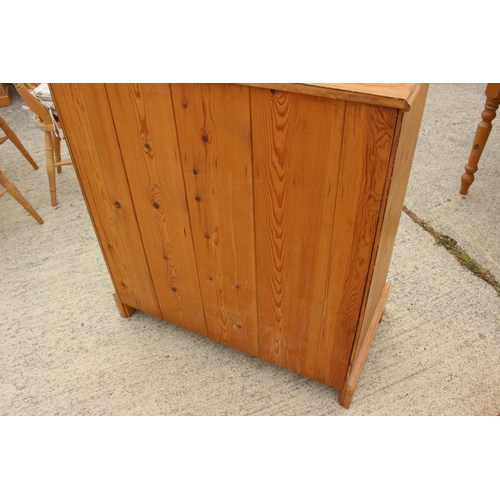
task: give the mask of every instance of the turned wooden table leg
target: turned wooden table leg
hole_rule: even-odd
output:
[[[39,224],[43,224],[44,222],[42,218],[39,215],[31,206],[28,202],[22,195],[16,187],[5,175],[0,169],[0,183],[11,196],[23,206],[26,210]]]
[[[468,162],[465,168],[465,172],[461,178],[461,183],[460,194],[464,195],[467,194],[469,187],[474,181],[474,175],[477,171],[478,167],[478,163],[483,151],[492,127],[491,123],[495,116],[500,103],[500,84],[488,84],[485,93],[487,97],[484,110],[481,115],[482,121],[478,124]]]

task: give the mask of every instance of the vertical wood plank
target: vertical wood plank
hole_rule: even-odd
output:
[[[104,84],[52,84],[51,89],[64,129],[76,171],[83,190],[99,241],[116,290],[122,303],[158,317],[161,315],[146,258],[115,131]]]
[[[398,110],[357,103],[347,103],[342,151],[341,167],[338,189],[325,307],[318,353],[318,362],[315,378],[340,389],[345,378],[365,290],[365,285],[370,267],[377,225],[385,187]]]
[[[253,192],[249,92],[248,88],[239,85],[171,84],[179,143],[200,282],[209,337],[245,352],[257,355],[258,346],[256,302]]]
[[[122,154],[141,231],[144,246],[163,319],[206,336],[206,328],[186,198],[169,84],[106,84],[107,90]]]
[[[314,376],[324,299],[335,206],[337,180],[339,170],[345,103],[341,101],[285,92],[251,88],[254,160],[257,262],[259,332],[259,356],[273,363],[310,377]]]

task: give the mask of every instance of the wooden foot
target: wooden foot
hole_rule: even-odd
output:
[[[478,167],[478,163],[483,151],[492,128],[491,122],[495,118],[500,102],[500,84],[488,84],[485,92],[487,97],[484,110],[481,115],[482,121],[478,124],[468,162],[464,169],[465,171],[461,178],[460,194],[466,195],[470,186],[474,181],[474,175],[477,171]]]
[[[125,318],[129,317],[134,313],[136,309],[127,305],[122,303],[117,293],[116,292],[113,296],[118,309],[121,316]]]
[[[386,304],[391,286],[390,283],[386,283],[378,302],[364,341],[359,350],[357,356],[354,360],[349,370],[345,381],[338,398],[339,403],[346,408],[349,408],[361,374],[369,349],[377,327],[385,310]]]
[[[385,306],[380,316],[378,323],[380,323],[382,320],[384,316],[385,312]]]

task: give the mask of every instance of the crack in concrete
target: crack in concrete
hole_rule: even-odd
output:
[[[432,236],[437,244],[444,247],[461,265],[463,267],[493,287],[500,297],[500,283],[493,274],[482,266],[462,248],[458,244],[453,238],[436,230],[428,223],[419,217],[405,206],[403,206],[403,212],[410,217],[411,220],[417,224]]]

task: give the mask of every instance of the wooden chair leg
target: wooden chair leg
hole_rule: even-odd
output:
[[[492,128],[491,122],[496,116],[496,112],[500,103],[500,84],[488,84],[486,90],[486,97],[485,107],[481,115],[482,121],[478,124],[468,162],[464,169],[465,171],[461,178],[461,183],[460,194],[466,195],[470,186],[474,181],[474,175],[478,169],[478,163],[483,151]]]
[[[2,117],[0,117],[0,127],[4,132],[9,140],[14,144],[36,171],[39,167],[33,159],[23,145],[17,136],[8,125]]]
[[[54,155],[55,161],[56,163],[61,162],[60,147],[60,138],[53,133],[53,132],[51,133],[53,144]],[[61,165],[57,165],[57,172],[59,175],[62,171],[62,169]]]
[[[50,131],[44,132],[45,142],[45,146],[46,164],[51,198],[51,202],[52,206],[57,206],[56,187],[55,169],[54,158],[54,151],[53,146],[52,135]]]
[[[44,222],[43,220],[22,195],[13,183],[6,177],[4,173],[0,169],[0,183],[12,197],[22,205],[28,212],[39,224],[43,224]]]

